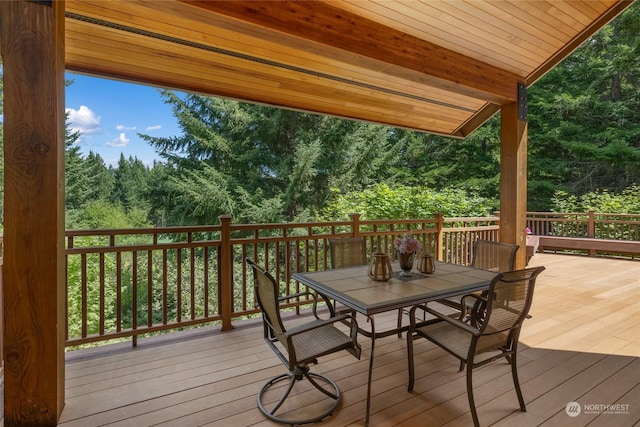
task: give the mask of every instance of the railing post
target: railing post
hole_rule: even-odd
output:
[[[352,237],[359,237],[360,235],[360,214],[358,213],[350,213],[349,216],[351,220],[351,231]]]
[[[231,215],[221,215],[219,218],[221,226],[218,273],[219,301],[219,309],[222,319],[221,330],[224,331],[233,329],[231,322],[233,307],[233,248],[231,242]]]
[[[443,252],[442,247],[443,249],[443,238],[444,218],[443,214],[438,212],[434,214],[437,220],[436,230],[437,229],[435,245],[435,250],[436,260],[440,261],[444,260]]]
[[[591,211],[588,211],[588,218],[587,237],[590,238],[594,238],[595,236],[595,213],[593,210],[589,210]],[[597,251],[593,248],[589,250],[589,256],[595,256]]]
[[[590,238],[595,238],[595,213],[593,210],[589,210],[591,211],[588,211],[588,222],[587,237]]]

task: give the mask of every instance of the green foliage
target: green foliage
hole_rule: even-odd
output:
[[[400,166],[395,170],[395,174],[404,184],[416,186],[425,185],[431,188],[458,188],[491,199],[497,200],[499,195],[500,157],[499,118],[494,117],[469,137],[463,140],[459,140],[431,135],[421,134],[404,131],[407,144]]]
[[[334,185],[344,191],[358,190],[392,176],[392,169],[399,161],[399,147],[403,144],[394,135],[395,129],[380,126],[196,95],[188,95],[182,98],[169,91],[163,93],[166,102],[171,105],[184,133],[180,136],[168,138],[155,138],[145,135],[140,136],[150,143],[167,162],[166,176],[168,182],[154,195],[152,210],[160,210],[163,203],[166,222],[170,224],[191,224],[216,223],[220,215],[231,214],[237,222],[279,222],[310,218],[323,207],[331,195],[329,188]]]
[[[120,204],[127,210],[137,208],[149,209],[145,202],[148,189],[148,170],[141,161],[136,158],[129,157],[129,159],[125,159],[124,155],[121,153],[118,163],[118,167],[114,170],[114,186],[111,195],[111,201]]]
[[[492,208],[488,200],[478,196],[469,195],[462,190],[447,189],[438,191],[431,190],[424,187],[409,187],[401,185],[390,187],[385,184],[377,184],[363,191],[351,192],[343,195],[337,192],[334,201],[327,206],[323,213],[324,220],[337,220],[347,218],[349,213],[359,212],[363,219],[399,219],[428,218],[439,212],[447,217],[484,216],[490,215]]]
[[[640,214],[640,186],[634,185],[624,189],[620,194],[613,194],[606,190],[587,193],[580,196],[573,195],[559,190],[554,196],[552,202],[554,212],[583,212],[594,211],[598,213],[613,213]]]
[[[87,203],[81,208],[68,213],[67,218],[67,227],[75,229],[115,229],[138,228],[143,228],[151,226],[147,218],[147,211],[140,208],[134,208],[126,211],[122,206],[103,200],[96,201]]]
[[[638,35],[640,31],[640,4],[636,3],[585,43],[561,64],[553,69],[529,91],[529,210],[545,210],[549,208],[552,194],[558,189],[577,196],[590,192],[607,190],[614,193],[640,181],[640,81],[640,45]]]

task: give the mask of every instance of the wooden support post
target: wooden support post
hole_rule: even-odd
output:
[[[65,264],[64,246],[64,1],[36,2],[22,0],[0,2],[1,28],[1,51],[4,70],[4,182],[5,190],[4,223],[4,303],[5,419],[5,426],[56,426],[64,405]]]
[[[517,244],[521,247],[516,253],[515,268],[520,269],[526,267],[526,232],[527,192],[527,130],[526,113],[523,115],[523,104],[526,112],[526,93],[518,103],[512,103],[502,106],[501,113],[501,147],[500,208],[500,241]]]

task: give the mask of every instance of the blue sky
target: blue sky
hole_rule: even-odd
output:
[[[66,79],[74,82],[66,88],[65,108],[68,114],[68,124],[71,129],[81,132],[77,143],[81,148],[81,153],[86,156],[90,151],[99,154],[107,165],[116,165],[121,153],[127,157],[136,157],[145,164],[151,166],[154,160],[160,160],[152,147],[138,137],[139,133],[156,137],[177,136],[182,134],[168,104],[164,104],[157,88],[71,73],[66,73]]]

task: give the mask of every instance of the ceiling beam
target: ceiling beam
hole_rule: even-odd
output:
[[[183,0],[183,2],[202,9],[275,31],[275,35],[285,34],[313,42],[309,49],[332,58],[337,49],[347,52],[346,59],[358,64],[392,75],[501,105],[515,101],[512,88],[525,79],[517,75],[372,21],[322,2],[312,1],[295,2],[283,1],[230,1],[214,2],[199,0]]]

